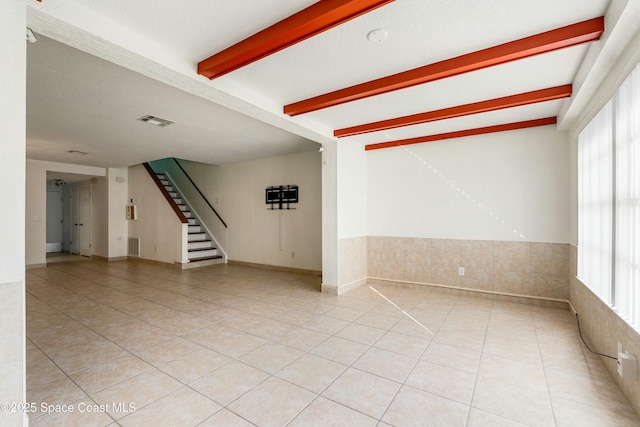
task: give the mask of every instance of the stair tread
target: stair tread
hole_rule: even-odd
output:
[[[202,261],[209,260],[217,259],[221,259],[223,257],[220,255],[214,255],[216,256],[212,256],[193,258],[189,258],[189,261],[192,262]]]
[[[213,241],[209,239],[206,239],[202,240],[189,240],[188,243],[197,243],[205,242],[209,242]]]
[[[188,249],[188,252],[196,252],[205,251],[216,250],[218,249],[214,247],[210,247],[208,248],[200,248]]]

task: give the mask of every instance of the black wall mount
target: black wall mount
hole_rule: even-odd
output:
[[[266,188],[265,193],[265,204],[270,205],[269,210],[289,210],[296,209],[289,206],[293,203],[298,203],[299,199],[298,192],[298,185],[281,185],[279,186],[271,186]]]

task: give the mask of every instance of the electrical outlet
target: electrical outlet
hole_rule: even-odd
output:
[[[156,244],[155,248],[155,252],[158,253],[158,247]]]
[[[295,252],[291,252],[291,258],[295,258]]]
[[[636,380],[637,372],[637,363],[636,358],[632,355],[628,353],[623,352],[622,344],[619,341],[617,344],[618,355],[617,353],[617,371],[619,376],[624,379],[634,381]]]
[[[464,276],[465,274],[465,268],[463,267],[459,267],[459,272],[458,270],[459,276]]]

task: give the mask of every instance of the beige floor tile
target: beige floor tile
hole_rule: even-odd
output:
[[[345,320],[326,316],[324,315],[320,315],[303,324],[304,329],[305,328],[332,335],[339,331],[351,323]]]
[[[175,337],[135,352],[138,357],[150,364],[157,366],[187,354],[203,348],[203,347],[193,342],[180,337]]]
[[[121,347],[107,340],[96,341],[75,349],[73,353],[69,353],[62,350],[51,351],[50,356],[55,363],[68,375],[128,354],[128,352]]]
[[[391,328],[400,320],[400,316],[394,316],[377,313],[373,312],[369,312],[358,318],[353,322],[360,324],[380,329],[387,331]]]
[[[405,317],[396,323],[390,330],[390,331],[412,336],[424,340],[430,341],[436,332],[436,325],[421,322]]]
[[[425,361],[420,361],[412,371],[405,383],[410,386],[468,405],[470,404],[476,379],[476,375],[463,371],[430,363]]]
[[[440,365],[462,370],[471,373],[476,373],[479,365],[482,353],[481,352],[438,342],[431,342],[421,358],[423,360]]]
[[[292,347],[305,352],[309,351],[325,340],[330,337],[330,335],[309,329],[299,327],[288,332],[279,337],[276,342]]]
[[[225,326],[220,323],[216,323],[188,333],[180,337],[209,348],[215,344],[215,342],[224,337],[232,335],[236,333],[236,330]]]
[[[312,319],[318,315],[311,312],[305,311],[298,309],[293,309],[281,314],[276,317],[277,320],[297,326],[301,326]]]
[[[382,416],[377,426],[432,425],[456,426],[581,425],[640,425],[639,420],[597,356],[586,353],[576,333],[575,317],[568,311],[463,295],[455,291],[376,284],[377,289],[433,332],[433,336],[366,286],[340,296],[320,294],[318,277],[225,265],[183,271],[137,263],[92,261],[57,265],[27,272],[27,399],[66,403],[115,402],[108,413],[32,415],[31,425],[118,425],[109,414],[124,424],[221,426],[282,425],[373,425]],[[124,412],[130,402],[136,404],[137,412]],[[170,411],[191,404],[198,406],[186,411]]]
[[[340,319],[351,322],[363,315],[367,311],[358,310],[346,307],[337,307],[325,313],[325,316]]]
[[[251,328],[250,333],[259,337],[271,340],[275,340],[279,337],[292,330],[296,327],[287,323],[275,320],[269,319],[264,319],[261,323]]]
[[[552,399],[553,410],[557,427],[591,426],[608,427],[630,427],[640,425],[640,419],[636,414],[629,411],[617,412],[615,408],[610,408],[605,405],[599,405],[596,407],[558,398],[559,399]]]
[[[222,407],[209,399],[187,387],[183,387],[141,408],[117,421],[122,427],[135,426],[193,426],[198,424],[208,418]]]
[[[34,346],[32,349],[27,348],[26,377],[26,382],[27,390],[40,386],[61,378],[65,377],[65,373],[61,370],[43,353]]]
[[[189,386],[218,403],[225,406],[260,383],[270,376],[264,372],[240,362],[232,362],[200,378],[189,384]]]
[[[106,412],[104,407],[101,407],[91,399],[85,398],[70,403],[64,411],[53,407],[51,413],[42,415],[36,418],[30,419],[29,426],[34,427],[84,427],[89,426],[100,427],[107,426],[115,422]]]
[[[236,316],[219,322],[220,326],[229,327],[235,329],[239,331],[249,331],[258,326],[267,319],[250,313],[243,313]]]
[[[69,404],[77,400],[88,398],[84,391],[83,391],[66,376],[59,379],[37,387],[27,391],[27,402],[31,402],[36,404],[36,411],[32,417],[43,416],[40,410],[43,403],[46,407],[49,405],[58,405]]]
[[[237,332],[231,335],[224,336],[212,343],[208,345],[208,347],[230,357],[239,357],[251,351],[264,344],[266,340],[244,332]]]
[[[281,379],[271,377],[242,396],[229,405],[227,408],[258,426],[282,426],[287,424],[315,398],[315,394]]]
[[[254,427],[254,424],[251,423],[237,415],[226,409],[222,409],[217,412],[206,420],[201,423],[196,426],[198,427]]]
[[[546,376],[550,395],[553,400],[557,398],[569,400],[578,403],[596,408],[605,408],[620,414],[631,412],[628,403],[617,386],[611,381],[603,378],[598,375],[594,376],[588,376],[574,375],[573,373],[554,370],[546,370]]]
[[[387,423],[394,426],[439,427],[464,427],[467,419],[469,407],[434,394],[415,389],[404,385],[392,401],[382,420]]]
[[[362,355],[369,347],[365,345],[341,338],[335,337],[331,337],[326,340],[313,349],[310,353],[326,358],[345,365],[350,365]]]
[[[373,345],[381,336],[385,334],[384,330],[364,325],[352,323],[335,334],[335,336],[368,345]]]
[[[372,347],[357,360],[352,366],[358,369],[389,379],[400,383],[404,382],[414,366],[416,362],[416,358],[409,357],[385,350],[374,347]]]
[[[239,360],[249,365],[262,370],[268,373],[272,374],[279,370],[304,354],[302,352],[290,347],[280,344],[268,342],[262,346],[250,352],[239,358]]]
[[[373,427],[377,425],[377,420],[354,410],[322,397],[318,397],[293,420],[288,426],[293,427],[341,427],[345,426],[354,427]]]
[[[126,355],[109,361],[78,372],[70,376],[73,381],[88,393],[92,393],[137,375],[144,372],[150,371],[154,368],[137,357],[130,355]]]
[[[320,393],[340,375],[346,370],[346,366],[330,360],[310,354],[305,354],[276,373],[278,377],[316,393]]]
[[[90,329],[78,323],[72,324],[63,326],[56,324],[53,326],[29,335],[29,338],[44,352],[76,349],[105,339]]]
[[[472,332],[458,331],[438,331],[433,340],[435,342],[464,348],[476,351],[482,351],[484,344],[484,335],[478,335]]]
[[[202,348],[172,360],[159,366],[160,369],[169,375],[185,384],[189,383],[196,379],[209,373],[232,360],[228,357],[209,349]]]
[[[553,426],[553,418],[548,394],[511,385],[511,384],[484,378],[478,377],[472,401],[472,407],[532,426]]]
[[[482,411],[475,408],[471,408],[467,422],[466,427],[485,427],[489,426],[494,427],[524,427],[528,425],[504,418],[497,415]]]
[[[502,338],[493,340],[489,339],[486,341],[482,351],[486,353],[517,361],[531,364],[541,366],[542,362],[537,341],[538,340],[525,338],[513,339]]]
[[[520,387],[527,388],[541,392],[547,392],[547,383],[542,366],[534,365],[500,357],[485,353],[482,357],[478,373],[479,376],[492,379]]]
[[[108,333],[104,333],[104,336],[115,343],[132,352],[138,351],[175,337],[174,333],[156,326],[147,324],[139,321],[125,329],[126,328],[112,330]]]
[[[419,357],[424,351],[430,341],[429,339],[421,338],[412,336],[390,331],[381,337],[374,345],[376,347],[396,353],[408,356],[409,357]]]
[[[346,406],[378,419],[380,418],[400,387],[400,384],[350,367],[321,394],[327,398],[333,400]]]
[[[134,404],[136,409],[141,408],[181,387],[182,384],[159,370],[153,370],[128,379],[100,391],[91,394],[91,396],[98,404],[105,405],[111,405],[114,403],[123,403],[125,409],[130,404]],[[113,407],[107,412],[117,420],[129,414],[126,412],[117,410]]]

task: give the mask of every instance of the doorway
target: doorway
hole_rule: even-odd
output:
[[[71,188],[70,201],[70,253],[90,257],[92,244],[91,221],[92,196],[91,185],[84,185]]]
[[[63,248],[63,191],[58,181],[47,181],[47,187],[46,210],[46,254],[62,252]]]

